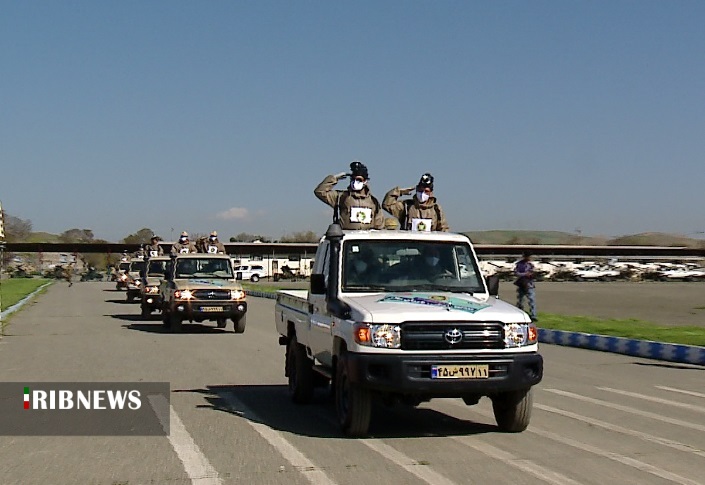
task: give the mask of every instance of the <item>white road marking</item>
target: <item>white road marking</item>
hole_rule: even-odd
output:
[[[273,447],[296,469],[312,484],[317,485],[335,485],[336,483],[322,470],[313,463],[302,453],[289,442],[277,431],[262,423],[261,419],[249,408],[231,393],[221,394],[221,397],[227,404],[230,410],[244,417],[246,422]]]
[[[633,458],[616,453],[605,451],[594,446],[561,436],[557,434],[531,425],[525,432],[533,433],[546,438],[611,460],[670,481],[684,485],[702,485],[702,482],[697,482],[668,471],[640,461]],[[471,411],[486,417],[491,417],[492,414],[481,409],[473,408]],[[460,406],[467,409],[467,407],[451,400],[456,406]]]
[[[550,483],[556,485],[580,485],[580,483],[562,474],[549,470],[545,467],[533,461],[526,459],[521,459],[508,452],[492,446],[485,442],[479,443],[471,437],[464,436],[460,437],[452,437],[452,439],[464,445],[484,454],[493,459],[500,460],[503,466],[511,466],[525,473],[530,474],[540,479],[544,483]]]
[[[702,482],[697,482],[646,463],[640,461],[633,458],[616,453],[605,451],[597,447],[568,438],[559,435],[555,433],[537,428],[528,430],[544,437],[564,444],[620,463],[667,480],[684,485],[702,485]]]
[[[697,397],[704,398],[705,398],[705,394],[692,391],[673,388],[665,386],[655,386],[656,388],[668,391],[684,394]]]
[[[535,403],[534,407],[541,410],[571,418],[594,426],[627,435],[636,437],[641,439],[675,449],[679,451],[690,453],[705,458],[705,451],[696,448],[686,444],[652,435],[638,431],[625,428],[612,424],[549,406]]]
[[[652,419],[687,428],[705,432],[705,426],[695,423],[667,417],[654,413],[643,411],[630,407],[612,403],[605,401],[584,396],[570,392],[556,389],[542,389],[545,391],[582,401],[614,409]]]
[[[433,470],[428,466],[419,464],[418,462],[392,447],[376,439],[363,439],[358,441],[367,446],[381,455],[428,484],[433,485],[455,485],[455,483]]]
[[[164,429],[169,429],[168,438],[177,455],[182,462],[185,470],[193,485],[221,485],[222,482],[217,472],[195,443],[177,414],[164,396],[160,395],[150,395],[148,398]]]
[[[698,406],[664,399],[632,392],[610,388],[604,387],[596,387],[598,389],[630,397],[634,397],[643,400],[685,409],[698,412],[705,413],[705,407]]]

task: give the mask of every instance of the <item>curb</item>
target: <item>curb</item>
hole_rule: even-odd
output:
[[[18,310],[27,303],[37,294],[42,290],[52,284],[52,282],[48,282],[38,288],[14,305],[8,308],[0,314],[0,321]]]
[[[608,352],[671,362],[701,365],[705,365],[705,347],[694,346],[633,339],[576,332],[539,328],[539,342]]]
[[[705,347],[692,346],[626,338],[576,332],[539,328],[539,342],[544,343],[602,351],[671,362],[699,365],[705,365]],[[247,296],[276,299],[276,293],[257,291],[246,291]]]

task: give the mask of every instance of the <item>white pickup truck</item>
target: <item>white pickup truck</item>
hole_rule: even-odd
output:
[[[483,395],[491,398],[499,430],[518,433],[528,427],[532,405],[531,387],[542,380],[543,360],[538,351],[538,336],[536,327],[527,314],[497,297],[498,278],[483,278],[470,240],[464,235],[438,232],[380,231],[343,231],[334,223],[319,244],[309,290],[279,290],[275,307],[275,318],[280,344],[286,346],[285,372],[293,402],[306,403],[312,399],[314,388],[332,383],[337,417],[343,432],[353,436],[365,436],[368,430],[373,396],[387,403],[399,402],[414,406],[434,398],[462,398],[467,405],[475,405]]]

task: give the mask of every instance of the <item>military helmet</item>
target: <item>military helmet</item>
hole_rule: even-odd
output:
[[[434,178],[430,173],[426,173],[421,176],[421,177],[417,186],[417,187],[421,188],[425,188],[427,187],[433,190],[434,182]]]
[[[366,180],[369,179],[368,174],[368,170],[366,166],[359,161],[353,161],[350,165],[351,175],[352,179],[358,176],[364,177]]]

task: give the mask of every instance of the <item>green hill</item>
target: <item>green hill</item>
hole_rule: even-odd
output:
[[[606,243],[607,239],[602,237],[582,237],[571,233],[556,231],[502,230],[491,230],[487,231],[472,231],[462,233],[469,237],[474,244],[495,244],[499,245],[510,244],[564,245],[602,245]]]
[[[462,233],[469,237],[474,244],[503,245],[608,245],[677,247],[705,248],[705,240],[692,238],[680,235],[661,233],[645,233],[621,236],[616,238],[609,238],[602,236],[581,236],[571,233],[556,231],[499,230],[490,230],[486,231],[471,231]]]

